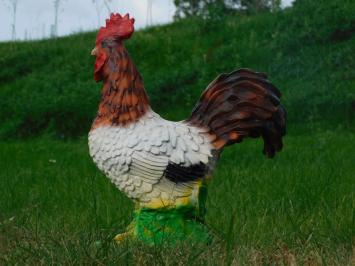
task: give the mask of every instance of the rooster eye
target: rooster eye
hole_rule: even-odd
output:
[[[114,48],[117,44],[114,40],[108,39],[107,40],[103,40],[101,43],[101,47],[104,48],[110,49]]]
[[[101,44],[102,48],[104,48],[108,47],[108,42],[106,41],[102,41]]]

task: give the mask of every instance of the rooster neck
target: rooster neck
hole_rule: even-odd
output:
[[[150,109],[148,97],[144,89],[143,82],[141,77],[137,69],[125,48],[124,48],[123,44],[119,44],[117,47],[111,48],[108,58],[103,69],[104,77],[104,83],[102,91],[102,98],[99,107],[98,113],[92,128],[96,128],[100,126],[125,126],[136,121],[144,115]]]

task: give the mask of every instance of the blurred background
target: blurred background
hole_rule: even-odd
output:
[[[30,1],[26,0],[1,0],[0,14],[2,27],[0,29],[0,41],[13,40],[27,40],[42,39],[57,36],[62,36],[84,31],[88,31],[96,29],[103,25],[108,14],[112,12],[119,12],[134,13],[136,18],[136,27],[139,28],[165,23],[172,22],[176,11],[174,0],[75,0],[55,0],[51,1],[45,0]],[[291,5],[294,0],[280,0],[277,4],[281,7],[286,7]],[[270,5],[266,0],[264,5]],[[263,1],[258,2],[263,3]]]
[[[138,31],[133,38],[126,43],[143,77],[154,108],[170,119],[182,119],[187,116],[203,89],[221,72],[229,72],[238,67],[247,67],[268,73],[285,94],[283,101],[288,108],[291,125],[311,121],[313,125],[321,123],[328,126],[330,120],[337,124],[349,126],[352,119],[353,93],[352,86],[346,85],[353,82],[353,61],[354,5],[352,1],[323,0],[318,3],[307,0],[289,1],[267,0],[179,0],[171,1],[159,0],[111,1],[107,0],[77,1],[62,0],[33,2],[22,0],[1,0],[1,28],[0,59],[0,138],[18,138],[39,136],[44,134],[63,139],[82,136],[86,134],[95,115],[101,87],[92,80],[93,59],[89,54],[94,44],[96,31],[112,11],[129,12],[136,20]],[[176,111],[169,108],[172,104],[180,106]],[[58,38],[63,35],[68,37]]]
[[[269,0],[70,0],[0,0],[0,264],[47,265],[57,264],[114,265],[354,265],[355,191],[355,0],[299,0],[291,1]],[[189,247],[188,243],[179,249],[161,249],[138,246],[116,246],[112,240],[117,233],[123,232],[132,219],[133,204],[111,184],[95,166],[88,154],[87,135],[97,112],[102,84],[93,80],[94,58],[89,54],[94,47],[97,30],[111,11],[131,14],[136,19],[137,31],[125,44],[142,77],[154,111],[169,120],[182,120],[188,116],[204,89],[217,75],[245,67],[268,74],[269,79],[282,93],[282,103],[288,112],[287,129],[284,148],[273,160],[266,160],[262,154],[261,140],[246,140],[225,150],[209,187],[206,222],[216,236],[216,242],[206,247]]]

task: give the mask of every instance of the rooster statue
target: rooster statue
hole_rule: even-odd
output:
[[[267,75],[246,69],[237,70],[231,73],[218,76],[207,88],[194,108],[190,117],[182,122],[174,122],[163,119],[150,108],[148,97],[144,89],[142,78],[124,46],[123,42],[131,37],[134,31],[134,19],[127,15],[113,14],[106,21],[106,27],[101,27],[97,35],[95,48],[91,52],[96,57],[94,78],[97,82],[103,81],[102,97],[97,114],[89,134],[89,146],[90,154],[99,169],[105,173],[114,185],[136,203],[133,222],[129,225],[126,233],[118,235],[115,239],[120,242],[127,238],[141,240],[148,243],[160,243],[166,239],[177,241],[188,239],[199,241],[209,241],[210,233],[203,221],[206,192],[206,185],[223,149],[229,145],[240,142],[247,137],[255,138],[262,137],[264,141],[263,153],[268,157],[273,157],[282,147],[282,138],[285,133],[285,110],[280,104],[281,93],[267,79]]]

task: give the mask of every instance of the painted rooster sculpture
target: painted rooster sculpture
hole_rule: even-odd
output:
[[[90,154],[96,164],[118,188],[136,203],[134,219],[127,232],[116,237],[117,242],[129,237],[136,238],[150,243],[162,241],[164,235],[171,235],[174,240],[189,238],[205,241],[210,235],[203,223],[204,201],[207,182],[223,149],[227,146],[239,142],[248,137],[254,138],[262,137],[264,141],[263,153],[269,158],[282,149],[282,138],[285,133],[285,110],[280,104],[281,93],[267,79],[267,75],[246,69],[242,69],[218,76],[206,89],[194,108],[190,117],[182,122],[174,122],[163,119],[151,109],[147,95],[144,89],[142,78],[124,46],[123,42],[131,37],[134,31],[134,19],[128,15],[112,14],[106,25],[99,30],[92,54],[96,57],[94,77],[97,82],[103,81],[102,97],[97,116],[93,123],[89,136],[89,144]]]

